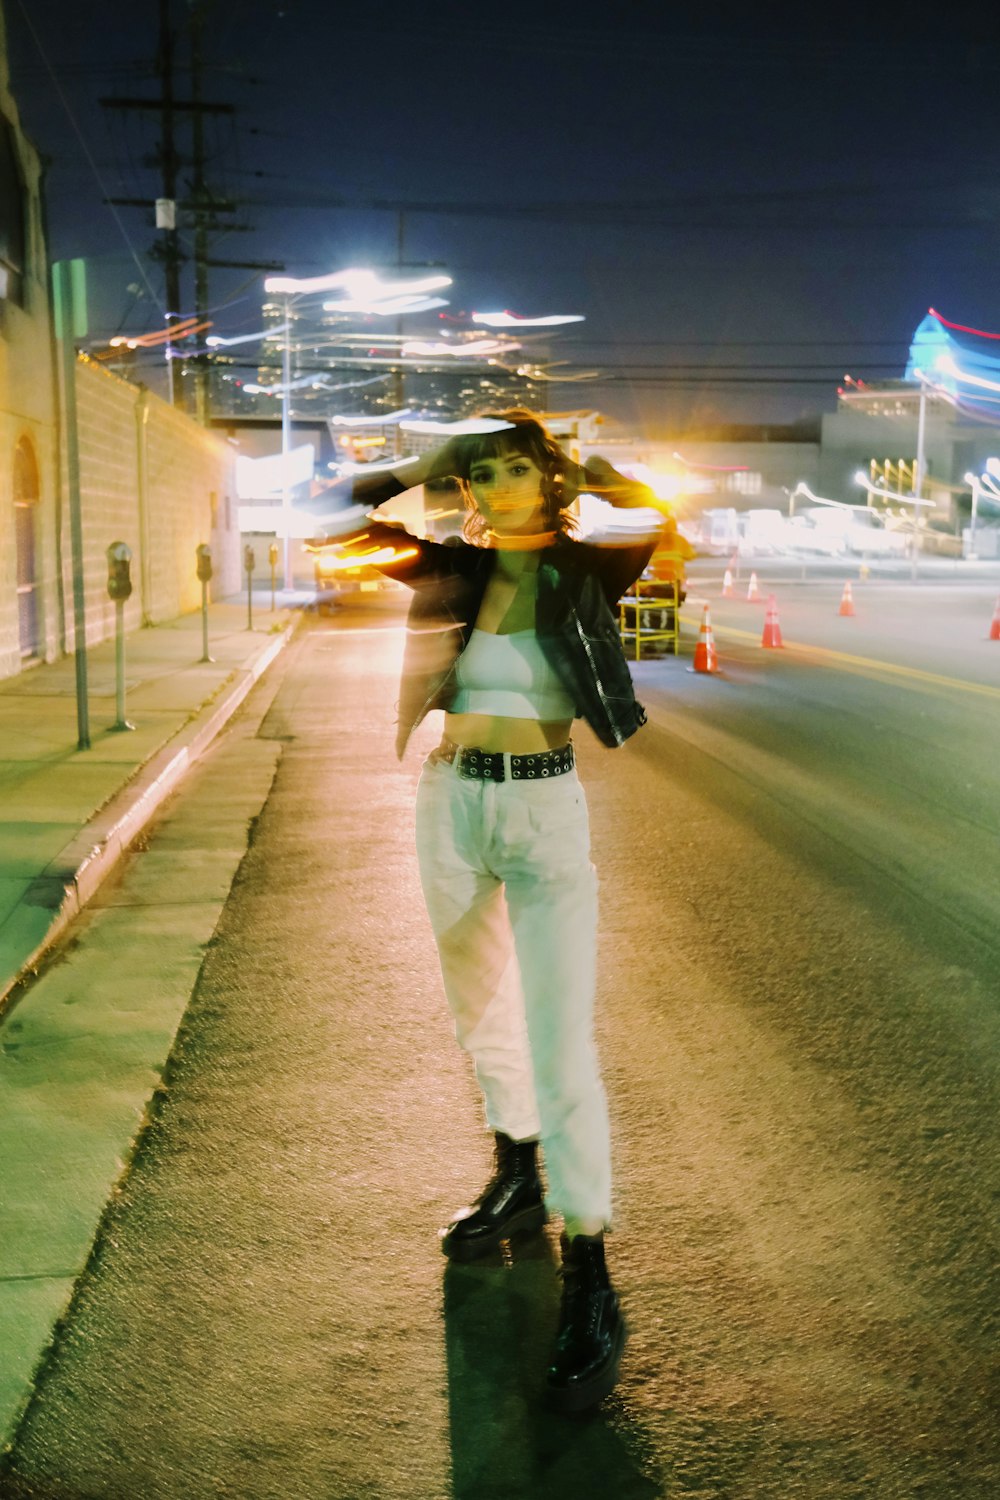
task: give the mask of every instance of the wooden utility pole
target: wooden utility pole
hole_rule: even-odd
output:
[[[170,23],[170,0],[160,0],[160,20],[157,71],[161,85],[160,114],[161,131],[160,156],[163,190],[163,205],[157,214],[157,227],[163,230],[160,254],[164,267],[166,299],[166,316],[168,327],[181,318],[180,270],[182,254],[176,222],[177,176],[178,163],[174,130],[173,49],[173,35]],[[168,341],[167,352],[170,399],[176,405],[183,405],[182,383],[179,378],[172,343]]]
[[[191,98],[178,100],[174,84],[176,39],[171,10],[172,0],[159,0],[159,34],[157,54],[158,97],[108,97],[100,100],[102,106],[121,110],[159,113],[161,135],[156,160],[161,175],[158,198],[109,198],[116,205],[156,210],[156,227],[163,233],[150,252],[164,267],[167,327],[183,318],[182,271],[187,259],[179,239],[180,215],[186,215],[194,230],[194,310],[203,322],[209,310],[208,270],[212,267],[284,271],[282,262],[217,260],[209,256],[209,237],[217,229],[249,231],[250,226],[219,221],[219,216],[236,213],[238,202],[216,196],[207,184],[205,170],[204,116],[236,113],[232,104],[202,99],[204,18],[209,0],[188,0],[190,27]],[[207,424],[210,419],[210,355],[195,355],[195,396],[198,418]],[[188,191],[183,199],[177,198],[183,159],[177,146],[177,123],[179,116],[191,119],[191,178],[184,183]],[[180,377],[182,350],[168,344],[167,351],[171,400],[180,407],[185,405],[183,383]]]

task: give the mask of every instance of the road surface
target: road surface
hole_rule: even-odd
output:
[[[723,677],[692,676],[684,659],[640,662],[635,670],[652,722],[616,753],[577,733],[602,888],[599,1036],[614,1123],[618,1215],[608,1255],[632,1328],[618,1393],[590,1420],[549,1416],[539,1398],[557,1306],[553,1234],[492,1264],[447,1267],[436,1231],[483,1181],[489,1157],[475,1090],[445,1015],[412,852],[412,809],[420,746],[399,769],[390,750],[401,622],[390,600],[315,622],[281,664],[258,734],[282,745],[279,768],[206,959],[149,1128],[105,1220],[91,1265],[20,1433],[0,1494],[54,1500],[299,1500],[578,1500],[582,1496],[832,1500],[988,1500],[1000,1493],[997,1399],[1000,997],[998,993],[998,694],[754,645],[761,618],[721,604]],[[804,593],[800,634],[824,619],[828,595]],[[857,631],[845,656],[876,652]]]

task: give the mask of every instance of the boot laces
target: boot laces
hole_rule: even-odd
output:
[[[564,1265],[558,1270],[563,1284],[560,1321],[562,1334],[566,1336],[581,1327],[589,1334],[596,1328],[600,1314],[600,1298],[596,1295],[590,1296],[591,1291],[596,1294],[599,1289],[596,1285],[591,1286],[589,1278],[582,1267],[575,1265]]]

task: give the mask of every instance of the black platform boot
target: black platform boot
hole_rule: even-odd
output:
[[[626,1331],[617,1296],[610,1285],[605,1263],[603,1235],[592,1236],[578,1235],[571,1240],[562,1235],[563,1291],[559,1328],[555,1351],[547,1378],[551,1404],[561,1411],[578,1412],[597,1404],[615,1387]]]
[[[516,1234],[537,1231],[545,1223],[546,1213],[543,1202],[543,1190],[537,1167],[537,1141],[518,1143],[498,1131],[495,1137],[495,1173],[474,1206],[461,1210],[449,1226],[442,1239],[442,1252],[455,1261],[469,1261],[494,1250],[502,1241]]]

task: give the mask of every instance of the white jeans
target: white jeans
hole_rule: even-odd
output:
[[[610,1220],[610,1152],[607,1108],[593,1038],[596,950],[597,878],[589,857],[589,826],[585,798],[575,770],[550,779],[512,780],[496,781],[463,779],[449,762],[432,757],[423,765],[416,805],[417,849],[423,890],[440,957],[444,986],[460,1044],[471,1054],[484,1099],[488,1126],[517,1140],[541,1138],[549,1182],[548,1207],[565,1218]]]

